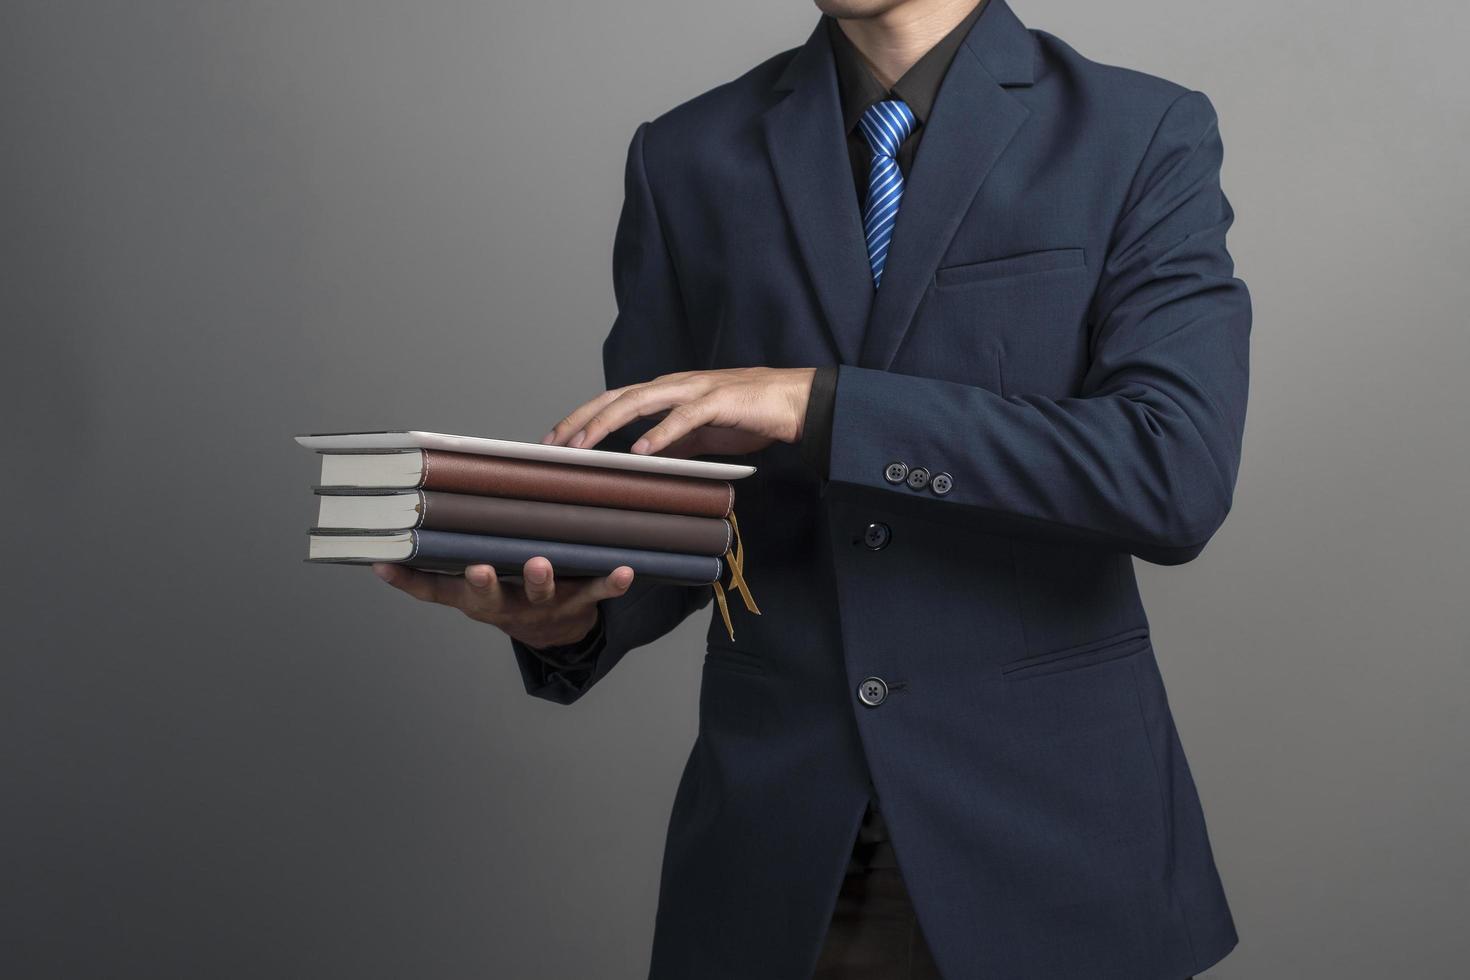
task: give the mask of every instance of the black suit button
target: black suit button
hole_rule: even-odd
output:
[[[910,488],[916,490],[921,490],[930,483],[930,472],[925,468],[921,466],[912,469],[909,473],[907,479],[907,483]]]
[[[909,468],[906,463],[899,461],[894,461],[887,465],[884,472],[884,477],[886,481],[892,484],[901,484],[909,474]]]
[[[869,707],[876,707],[884,701],[888,693],[888,686],[884,680],[875,676],[871,676],[864,679],[858,686],[857,692],[860,702]]]
[[[939,496],[942,496],[949,493],[953,487],[953,480],[950,474],[946,472],[941,472],[933,476],[930,482],[930,487],[933,493]]]
[[[863,535],[863,543],[871,550],[877,551],[882,549],[888,545],[891,539],[891,531],[887,524],[875,522],[869,524],[866,528]]]

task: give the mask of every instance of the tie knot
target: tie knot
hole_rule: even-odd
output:
[[[875,103],[865,111],[859,123],[859,127],[875,156],[895,158],[899,147],[912,132],[916,124],[916,118],[904,101],[895,99]]]

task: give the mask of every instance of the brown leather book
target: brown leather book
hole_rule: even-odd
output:
[[[391,489],[418,489],[709,518],[728,518],[734,504],[734,485],[725,481],[584,466],[568,466],[545,462],[435,450],[411,450],[406,452],[322,454],[321,488],[347,487]]]
[[[320,490],[317,527],[324,530],[386,531],[416,529],[439,530],[578,543],[590,545],[714,556],[723,555],[734,543],[731,522],[722,519],[436,491]]]

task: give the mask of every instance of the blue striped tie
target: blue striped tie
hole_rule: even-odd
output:
[[[899,148],[916,126],[916,118],[903,100],[888,100],[873,104],[863,114],[859,126],[872,151],[872,159],[867,199],[864,211],[864,228],[875,290],[880,284],[904,187],[904,179],[895,158]]]

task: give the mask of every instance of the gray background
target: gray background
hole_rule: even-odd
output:
[[[445,609],[416,605],[360,571],[301,564],[315,458],[289,442],[294,431],[407,426],[531,438],[600,386],[599,342],[614,315],[608,266],[626,144],[636,124],[804,39],[816,17],[806,0],[605,3],[6,1],[0,7],[0,306],[4,329],[6,565],[0,695],[0,973],[10,976],[635,978],[645,973],[666,813],[695,725],[701,627],[693,623],[631,658],[572,710],[525,697],[504,638]],[[1470,522],[1466,522],[1470,233],[1464,172],[1470,152],[1465,4],[1017,0],[1019,15],[1098,60],[1135,66],[1206,91],[1219,109],[1227,151],[1225,184],[1239,215],[1231,246],[1255,297],[1254,384],[1245,459],[1233,516],[1199,561],[1177,568],[1140,567],[1162,661],[1244,942],[1214,978],[1444,976],[1465,954]]]

